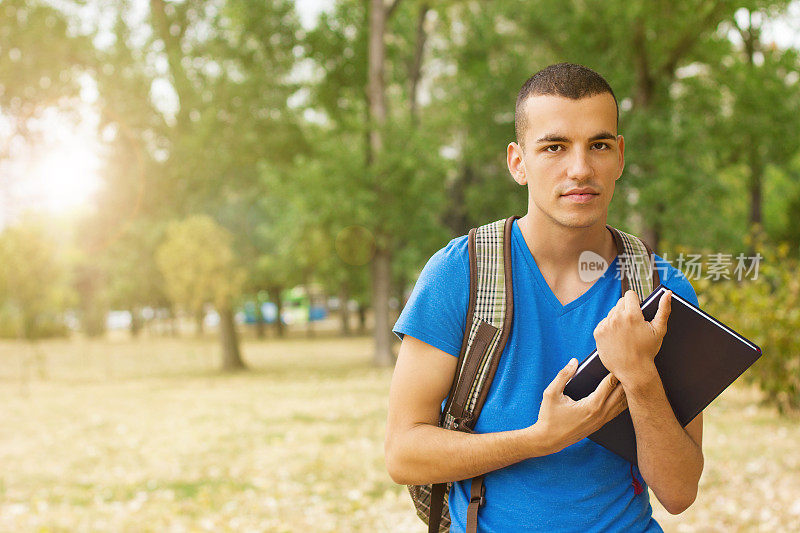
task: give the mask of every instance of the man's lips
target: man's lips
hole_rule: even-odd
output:
[[[598,193],[586,192],[578,192],[574,193],[570,193],[562,195],[565,199],[573,202],[582,203],[588,202],[600,195]]]
[[[585,187],[581,188],[576,188],[570,189],[562,195],[585,194],[599,194],[598,191],[593,188],[589,187]]]

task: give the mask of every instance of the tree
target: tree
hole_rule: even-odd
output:
[[[128,309],[131,315],[130,329],[132,336],[137,336],[143,326],[142,310],[146,307],[169,307],[171,304],[165,293],[164,281],[155,259],[155,253],[164,236],[164,230],[147,220],[138,220],[129,226],[123,235],[109,245],[104,254],[104,265],[108,278],[107,283],[110,305],[116,309]]]
[[[11,307],[16,323],[19,338],[29,341],[33,341],[47,334],[48,330],[61,321],[61,314],[73,300],[73,295],[69,288],[67,268],[63,261],[63,251],[48,232],[43,222],[28,217],[14,225],[6,228],[0,235],[0,294],[5,305]]]
[[[156,252],[156,261],[165,281],[165,288],[171,302],[194,316],[206,303],[213,303],[220,317],[220,329],[223,352],[223,370],[236,370],[246,368],[241,358],[233,311],[236,299],[240,295],[245,273],[237,264],[232,245],[232,236],[209,217],[201,215],[194,215],[168,226],[164,241]]]
[[[253,248],[263,240],[257,236],[269,229],[272,216],[261,211],[261,199],[273,193],[262,185],[260,167],[265,165],[282,170],[290,164],[296,152],[305,148],[298,124],[299,118],[288,106],[287,100],[298,88],[289,78],[296,59],[300,28],[292,3],[286,0],[264,3],[233,0],[219,6],[213,2],[173,4],[152,0],[150,4],[155,35],[163,46],[169,69],[169,79],[180,103],[174,125],[166,133],[168,153],[162,172],[171,189],[165,194],[172,202],[172,210],[178,214],[207,213],[229,230],[238,254],[263,268],[271,263],[257,260],[260,254],[271,254],[271,249]],[[282,285],[279,279],[270,286]],[[278,279],[283,272],[274,272]]]
[[[15,126],[12,133],[24,135],[31,134],[26,122],[43,109],[65,103],[60,98],[76,95],[79,89],[78,80],[81,70],[89,58],[90,44],[87,37],[74,35],[69,29],[67,17],[59,10],[43,2],[19,0],[5,0],[0,7],[0,48],[4,51],[0,58],[0,109],[5,118],[12,121]],[[7,153],[0,153],[0,157],[7,157]]]
[[[370,263],[371,304],[375,320],[373,361],[378,365],[392,364],[389,304],[393,286],[408,277],[405,261],[398,261],[399,255],[412,254],[419,260],[442,235],[439,214],[444,200],[443,161],[439,153],[440,143],[417,97],[424,61],[424,47],[428,29],[424,24],[429,9],[426,2],[370,2],[343,1],[337,4],[333,15],[322,15],[318,28],[308,35],[309,55],[317,68],[318,81],[310,85],[309,106],[323,118],[306,129],[314,152],[298,159],[298,167],[303,169],[301,190],[317,222],[324,227],[339,231],[350,226],[362,227],[375,247]],[[348,276],[342,275],[335,278],[344,285]]]
[[[45,109],[55,108],[66,114],[70,112],[80,88],[78,81],[90,57],[91,43],[87,37],[70,30],[68,19],[62,12],[44,2],[19,0],[7,0],[0,3],[0,90],[0,119],[5,124],[0,138],[0,165],[5,160],[19,156],[41,133],[34,122]],[[0,182],[0,227],[17,216],[11,192],[15,185],[4,175]]]
[[[685,114],[694,96],[685,81],[720,61],[725,49],[725,22],[732,20],[737,9],[786,5],[786,1],[745,2],[694,0],[687,2],[607,2],[590,7],[578,0],[559,3],[533,2],[521,11],[515,2],[460,2],[439,7],[441,33],[449,44],[437,50],[433,60],[444,65],[432,92],[434,98],[441,94],[441,100],[429,108],[449,119],[448,148],[459,170],[448,182],[453,206],[466,205],[466,209],[451,206],[446,221],[454,234],[461,234],[472,226],[525,208],[508,175],[500,147],[513,139],[513,100],[525,77],[548,64],[564,61],[586,64],[599,72],[610,82],[620,103],[620,132],[626,136],[626,171],[617,187],[609,221],[642,234],[656,248],[663,237],[672,241],[685,234],[674,220],[675,212],[684,210],[696,199],[695,190],[707,190],[716,180],[707,155],[712,148],[703,114]],[[685,150],[689,142],[697,150]]]
[[[787,117],[800,117],[800,94],[794,86],[798,81],[792,79],[800,68],[800,56],[796,49],[782,50],[763,42],[761,25],[766,18],[763,13],[742,10],[747,15],[734,18],[734,24],[742,40],[741,49],[734,52],[727,67],[718,69],[717,77],[720,90],[726,98],[727,108],[722,117],[725,142],[721,159],[732,164],[743,164],[747,170],[747,187],[749,194],[749,231],[754,226],[763,227],[763,194],[765,173],[768,166],[785,167],[800,149],[800,140],[796,134],[795,124]]]
[[[152,0],[146,27],[131,28],[123,13],[128,2],[118,2],[114,43],[100,53],[96,70],[106,134],[112,138],[107,181],[96,222],[107,230],[95,249],[107,248],[114,268],[124,268],[133,258],[151,253],[153,238],[146,236],[160,233],[167,220],[198,214],[207,214],[230,231],[236,255],[255,265],[260,250],[253,249],[264,217],[259,201],[272,193],[264,189],[259,170],[263,162],[281,169],[291,161],[296,150],[304,149],[297,118],[286,102],[298,87],[289,77],[297,59],[300,28],[290,0],[262,3],[237,0],[176,3]],[[152,278],[135,275],[122,284],[123,276],[113,276],[112,284],[130,295],[147,295],[158,300],[158,291],[147,285]],[[142,306],[144,302],[131,300],[131,305]],[[125,250],[140,245],[150,249]],[[152,35],[143,42],[141,35]]]

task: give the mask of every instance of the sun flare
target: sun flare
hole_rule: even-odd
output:
[[[93,146],[84,139],[76,137],[68,137],[62,139],[49,149],[40,154],[34,162],[30,180],[31,192],[36,198],[36,202],[43,208],[55,213],[62,213],[79,209],[89,205],[99,185],[98,171],[99,161]]]

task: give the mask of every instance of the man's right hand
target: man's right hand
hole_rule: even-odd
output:
[[[624,411],[628,407],[622,384],[611,374],[607,375],[590,395],[578,401],[573,400],[564,394],[564,388],[577,370],[578,364],[577,359],[571,359],[569,363],[562,369],[544,391],[538,419],[530,429],[538,433],[553,454],[579,441],[598,430],[606,423]]]
[[[590,396],[577,402],[563,395],[564,387],[577,368],[576,361],[562,370],[545,391],[537,423],[521,429],[490,433],[470,433],[448,430],[437,427],[441,406],[447,395],[457,366],[457,358],[406,334],[401,345],[391,385],[385,444],[386,466],[392,478],[400,484],[423,484],[468,479],[531,458],[554,453],[592,433],[626,408],[623,390],[615,378],[607,377]]]

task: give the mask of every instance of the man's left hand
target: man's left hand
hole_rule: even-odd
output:
[[[623,386],[634,386],[648,380],[655,371],[654,359],[659,350],[666,331],[670,312],[672,291],[665,292],[661,297],[656,315],[651,322],[645,321],[641,311],[639,297],[635,291],[629,289],[604,319],[596,326],[594,333],[598,354],[604,366],[619,379]]]

